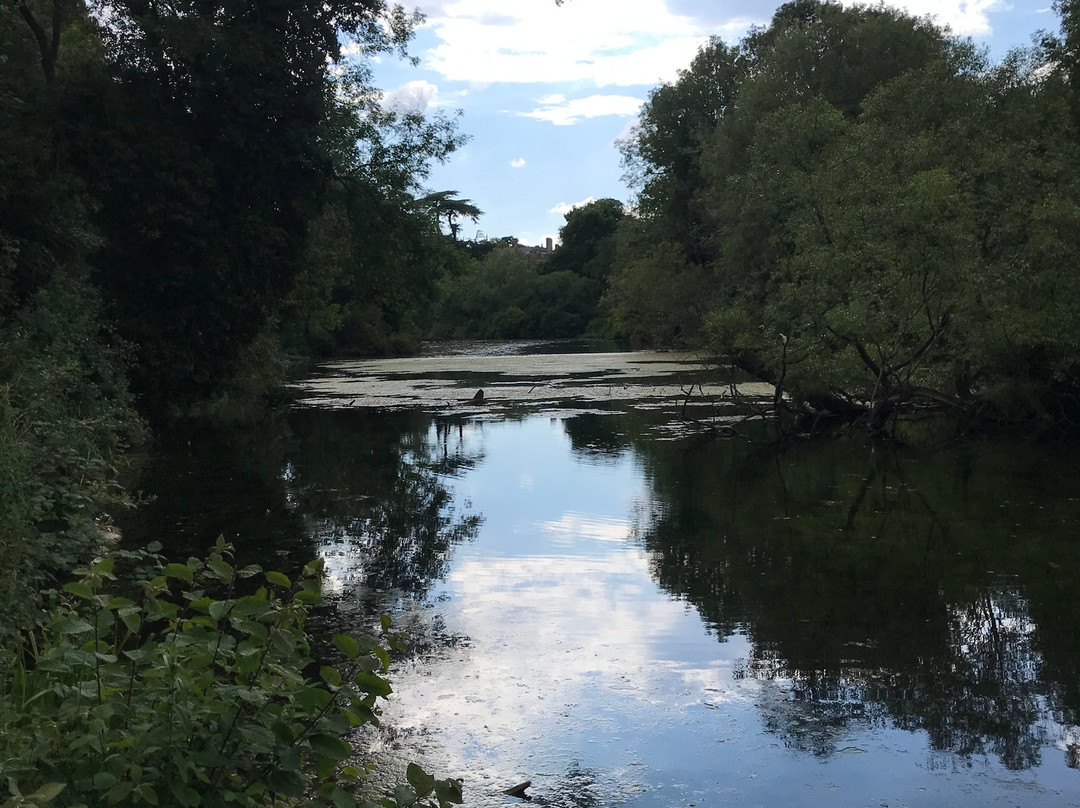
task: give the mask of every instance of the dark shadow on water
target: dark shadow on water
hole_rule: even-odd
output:
[[[735,675],[780,683],[759,706],[768,729],[792,748],[823,756],[856,751],[839,747],[852,725],[872,726],[886,720],[899,728],[926,730],[934,748],[964,756],[993,755],[1012,771],[1037,766],[1048,743],[1047,722],[1074,725],[1080,720],[1080,638],[1074,616],[1080,613],[1080,543],[1078,539],[1080,477],[1067,458],[1052,458],[1040,447],[984,443],[936,454],[890,452],[858,440],[807,441],[782,447],[725,441],[696,445],[635,440],[657,500],[639,519],[639,536],[650,554],[653,577],[670,593],[693,604],[720,639],[744,631],[752,641],[752,657],[741,662]]]

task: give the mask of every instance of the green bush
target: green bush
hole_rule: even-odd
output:
[[[344,667],[316,666],[303,628],[308,607],[320,602],[321,563],[308,564],[298,582],[254,566],[238,569],[229,563],[230,549],[220,540],[210,558],[156,566],[133,587],[118,580],[115,558],[99,559],[78,573],[36,634],[7,659],[0,710],[0,777],[7,781],[12,795],[2,806],[178,805],[182,806],[359,805],[353,792],[369,770],[355,760],[349,737],[361,727],[379,725],[377,699],[392,692],[384,675],[390,660],[381,640],[338,634],[332,640],[347,662]],[[453,780],[437,781],[414,764],[407,773],[409,782],[379,802],[385,808],[460,803],[460,784]],[[384,615],[383,641],[397,642]],[[121,561],[139,556],[118,554]]]
[[[0,319],[0,556],[5,559],[4,575],[0,578],[0,631],[25,626],[40,605],[38,590],[55,586],[58,577],[98,553],[102,541],[99,526],[106,512],[123,506],[127,496],[117,484],[117,465],[125,448],[144,440],[144,426],[133,411],[124,373],[126,357],[103,326],[98,296],[85,279],[85,267],[62,266],[7,319]]]

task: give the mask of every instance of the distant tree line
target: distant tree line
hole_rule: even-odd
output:
[[[587,334],[607,335],[607,319],[601,302],[615,264],[619,226],[626,214],[623,204],[613,199],[600,199],[566,212],[560,234],[561,245],[547,256],[526,252],[513,237],[460,245],[468,252],[468,260],[459,265],[458,271],[445,277],[431,332],[435,338],[513,339],[522,338],[571,338]]]

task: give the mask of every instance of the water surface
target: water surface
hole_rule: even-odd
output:
[[[184,437],[146,466],[142,485],[158,497],[125,526],[129,540],[163,538],[179,551],[196,553],[223,531],[245,555],[287,570],[316,555],[326,558],[332,609],[315,616],[318,631],[365,630],[382,609],[413,634],[411,653],[396,662],[382,729],[365,740],[384,784],[400,779],[406,760],[464,780],[468,806],[518,803],[500,791],[527,778],[536,804],[563,806],[1080,806],[1079,478],[1071,457],[1026,444],[973,443],[938,451],[889,451],[857,438],[776,443],[743,427],[740,437],[702,428],[710,411],[735,418],[721,388],[669,357],[627,356],[605,373],[606,359],[574,359],[574,371],[597,370],[584,384],[558,375],[548,355],[538,370],[523,356],[510,369],[492,362],[440,370],[395,362],[335,365],[312,380],[287,418]],[[530,379],[565,391],[507,405],[362,407],[326,382],[391,386],[381,397],[411,396],[437,374],[441,390],[471,391],[479,371],[520,390]],[[629,367],[648,368],[637,377],[653,394],[605,398],[595,390]],[[684,393],[691,377],[703,391],[688,410]]]

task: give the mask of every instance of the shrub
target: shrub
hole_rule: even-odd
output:
[[[345,667],[316,666],[303,628],[308,607],[320,602],[321,563],[309,563],[298,581],[252,566],[237,570],[229,561],[230,550],[221,539],[208,559],[161,565],[136,576],[137,586],[121,584],[115,572],[116,557],[98,559],[65,586],[60,604],[49,613],[38,633],[10,656],[0,711],[0,776],[8,781],[12,796],[2,806],[178,805],[182,806],[359,805],[352,793],[369,769],[355,762],[349,736],[361,727],[379,725],[377,698],[390,694],[387,647],[397,642],[384,615],[382,640],[338,634],[332,640],[347,662]],[[409,782],[379,802],[384,808],[460,803],[460,784],[453,780],[437,781],[413,764],[407,774]]]

